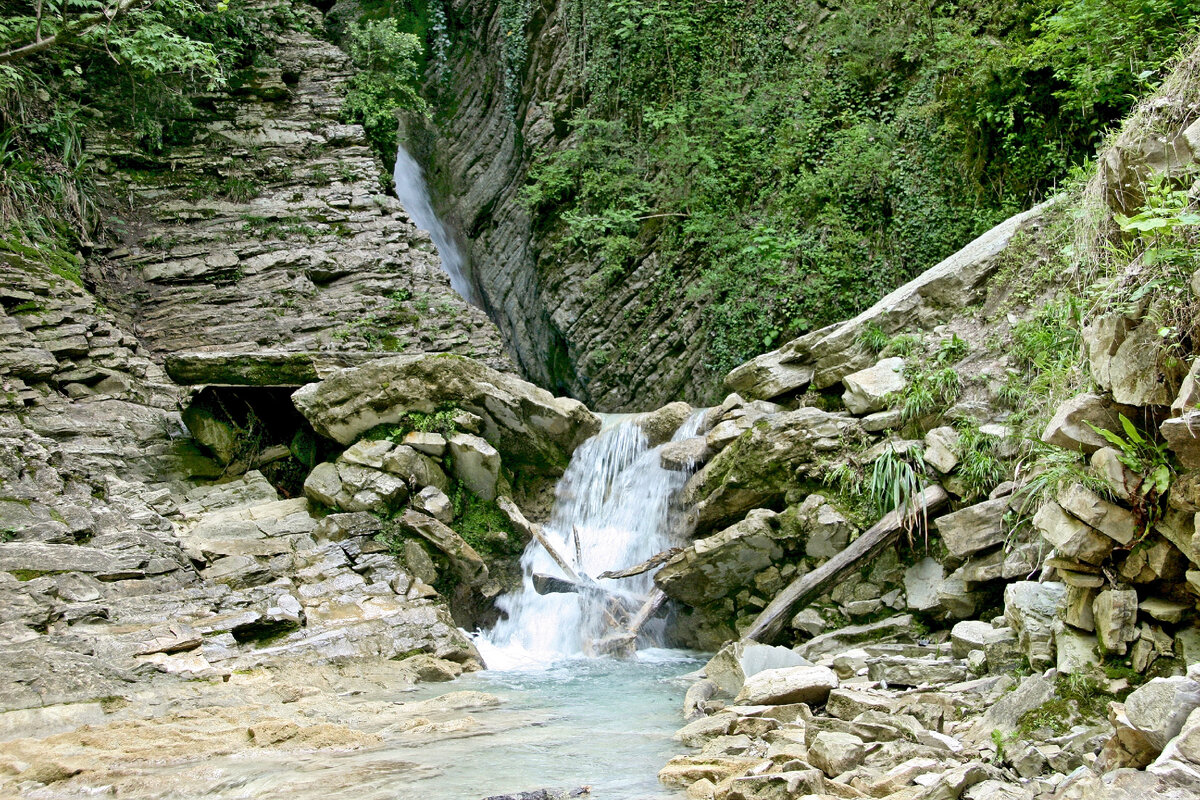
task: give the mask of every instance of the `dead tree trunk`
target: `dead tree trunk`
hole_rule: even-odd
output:
[[[843,578],[859,567],[860,562],[872,558],[893,542],[905,528],[907,522],[945,504],[949,496],[941,486],[935,485],[925,489],[910,510],[896,509],[889,513],[842,551],[818,568],[799,577],[790,584],[763,609],[742,638],[769,643],[778,636],[785,622],[797,611],[827,591]]]

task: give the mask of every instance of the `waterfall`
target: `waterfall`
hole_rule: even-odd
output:
[[[465,262],[455,242],[434,211],[420,165],[401,144],[398,150],[394,170],[396,195],[415,224],[420,228],[427,231],[436,247],[444,270],[448,275],[453,289],[467,302],[478,306],[479,302],[468,274]]]
[[[556,498],[550,521],[543,528],[544,535],[581,575],[591,576],[636,565],[677,543],[672,541],[673,500],[691,472],[661,468],[659,448],[651,448],[634,415],[603,415],[602,431],[578,447],[556,489]],[[535,668],[563,658],[584,655],[587,643],[605,632],[605,597],[598,593],[571,593],[537,594],[533,580],[535,574],[562,576],[561,571],[543,547],[532,540],[521,557],[524,577],[522,590],[499,598],[496,605],[508,615],[476,642],[489,669]],[[635,609],[653,588],[652,576],[648,573],[632,578],[598,580],[604,589],[627,600]],[[696,436],[704,413],[698,410],[678,429],[672,442]],[[656,645],[663,623],[658,622],[643,629],[642,640]]]

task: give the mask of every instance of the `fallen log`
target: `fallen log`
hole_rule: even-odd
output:
[[[665,603],[667,598],[664,592],[656,587],[627,625],[626,630],[609,635],[590,643],[589,651],[597,655],[611,655],[621,658],[632,658],[636,652],[636,641],[641,629]]]
[[[683,548],[675,547],[661,552],[641,563],[619,571],[608,571],[601,573],[598,577],[602,579],[615,579],[631,577],[648,571],[662,564],[680,552]]]
[[[501,496],[496,499],[496,505],[516,528],[537,541],[545,549],[571,582],[578,584],[585,583],[542,533],[541,526],[529,522],[514,502],[509,497]]]
[[[803,607],[827,591],[847,575],[859,568],[860,562],[873,557],[896,540],[912,521],[947,502],[949,495],[941,486],[934,485],[926,488],[910,508],[898,508],[889,513],[847,547],[820,567],[799,577],[790,584],[766,606],[743,636],[743,639],[769,643],[778,636],[786,620]]]

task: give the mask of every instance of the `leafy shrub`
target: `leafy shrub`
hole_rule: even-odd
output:
[[[394,158],[397,149],[398,111],[405,110],[423,112],[426,106],[417,89],[419,74],[418,59],[423,50],[423,44],[414,34],[400,31],[396,19],[383,19],[351,24],[348,31],[348,47],[352,61],[359,70],[351,79],[342,115],[347,121],[362,124],[370,141],[387,163]]]

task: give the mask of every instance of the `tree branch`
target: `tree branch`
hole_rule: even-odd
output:
[[[100,13],[78,18],[74,23],[64,25],[57,33],[44,39],[40,39],[40,17],[39,21],[39,34],[35,37],[35,41],[26,45],[0,52],[0,64],[24,58],[50,48],[105,23],[112,23],[145,0],[120,0],[117,5]]]

